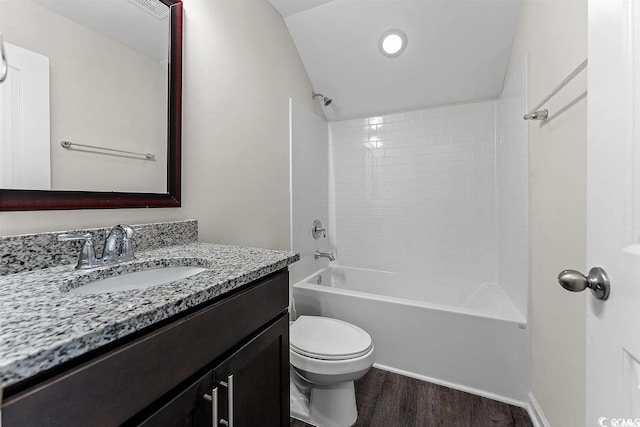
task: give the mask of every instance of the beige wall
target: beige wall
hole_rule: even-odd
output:
[[[585,295],[568,293],[558,285],[556,278],[560,271],[567,268],[585,271],[586,218],[586,100],[582,99],[543,125],[538,122],[531,122],[529,130],[530,176],[530,229],[532,361],[532,391],[551,426],[584,426],[585,324]],[[533,107],[587,57],[587,0],[556,1],[538,0],[525,0],[522,7],[507,75],[513,72],[524,55],[529,54],[529,106]],[[553,116],[586,91],[586,76],[584,72],[545,106]]]
[[[289,226],[289,138],[288,97],[294,99],[321,114],[318,106],[311,102],[311,88],[308,78],[282,18],[265,0],[234,0],[230,1],[186,0],[184,29],[183,124],[183,207],[179,209],[144,209],[31,212],[0,212],[0,235],[79,227],[193,218],[200,221],[200,240],[207,241],[286,249],[290,247]]]

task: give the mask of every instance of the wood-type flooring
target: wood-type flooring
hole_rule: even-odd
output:
[[[374,368],[356,383],[356,399],[359,413],[355,426],[364,427],[534,427],[525,409],[468,393]],[[290,427],[309,427],[306,423],[292,419]]]

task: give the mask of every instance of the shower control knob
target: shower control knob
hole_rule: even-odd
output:
[[[610,291],[610,284],[609,279],[605,271],[599,267],[594,267],[589,271],[589,275],[586,276],[575,270],[564,270],[559,274],[558,279],[561,286],[565,289],[572,292],[580,292],[588,288],[590,288],[596,299],[605,300],[609,297]]]
[[[316,240],[320,238],[321,235],[324,238],[326,238],[326,229],[324,228],[323,227],[321,222],[317,219],[316,219],[313,224],[312,230],[312,234],[314,238]]]

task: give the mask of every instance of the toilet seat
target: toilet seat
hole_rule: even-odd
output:
[[[290,327],[290,347],[291,351],[303,356],[315,359],[333,361],[359,358],[371,352],[373,345],[370,335],[359,327],[337,319],[315,316],[300,316]]]

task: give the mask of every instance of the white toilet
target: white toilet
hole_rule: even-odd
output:
[[[300,316],[290,327],[290,362],[293,369],[291,373],[291,384],[292,416],[308,423],[321,427],[345,427],[353,425],[357,418],[354,382],[366,374],[374,363],[374,346],[368,333],[355,325],[336,319],[314,316]]]

